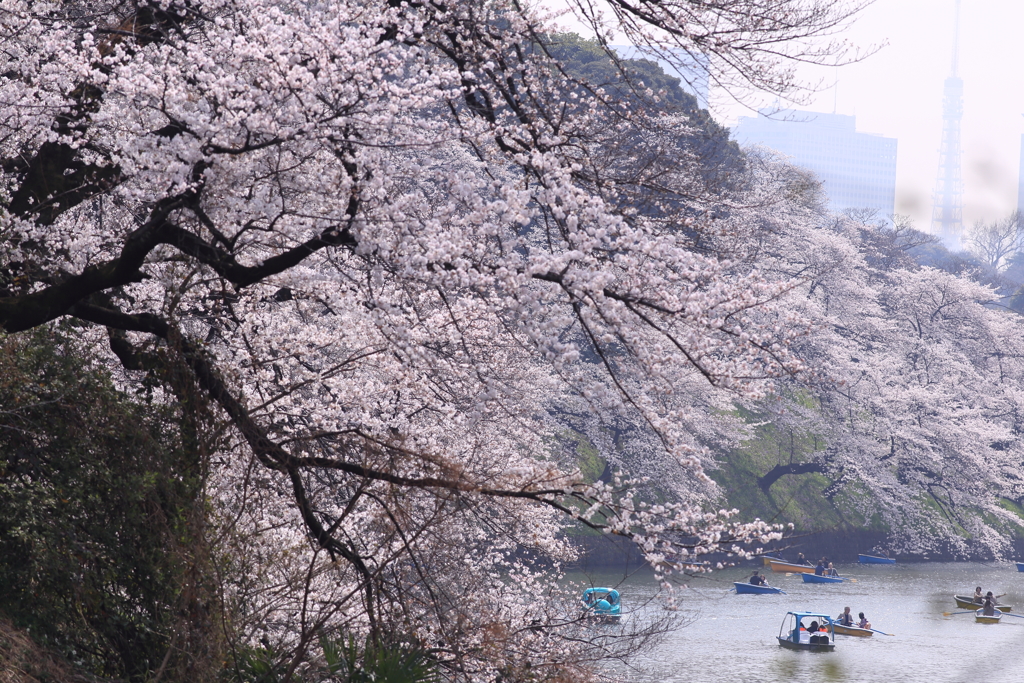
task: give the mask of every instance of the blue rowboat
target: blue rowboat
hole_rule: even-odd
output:
[[[1018,572],[1024,572],[1024,562],[1017,562],[1016,564]]]
[[[742,582],[734,582],[735,589],[738,594],[776,594],[780,593],[785,594],[780,588],[776,587],[756,585]]]
[[[896,564],[896,559],[860,554],[858,556],[860,564]]]
[[[841,577],[838,577],[819,575],[805,573],[801,575],[804,583],[841,583],[845,580]]]

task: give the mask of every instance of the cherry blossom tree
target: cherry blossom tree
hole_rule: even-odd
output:
[[[564,518],[634,539],[654,564],[669,572],[712,550],[739,552],[778,537],[772,526],[706,510],[687,486],[704,481],[701,442],[691,430],[702,416],[687,394],[696,384],[752,397],[805,368],[791,347],[808,329],[806,319],[777,305],[794,282],[763,274],[742,238],[760,218],[755,207],[726,206],[703,182],[681,118],[614,101],[598,88],[565,74],[546,48],[550,29],[543,14],[514,2],[235,1],[126,3],[3,0],[0,88],[0,279],[0,324],[10,335],[69,316],[81,326],[82,343],[108,347],[125,387],[184,377],[220,411],[218,467],[209,480],[224,544],[239,543],[234,568],[224,579],[224,602],[252,619],[247,636],[282,648],[286,674],[299,670],[317,634],[340,627],[378,644],[395,633],[429,649],[455,679],[525,678],[522,667],[585,677],[599,645],[573,631],[579,615],[544,581],[554,563],[572,555],[556,532]],[[793,84],[790,62],[833,55],[806,42],[836,30],[857,7],[816,0],[634,3],[616,0],[607,25],[579,3],[602,37],[613,27],[707,55],[712,73],[778,92]],[[588,484],[551,454],[557,407],[571,403],[604,421],[619,418],[643,427],[648,451],[681,472],[674,503],[647,506],[625,484]],[[527,597],[553,596],[540,608]]]
[[[908,252],[926,240],[901,221],[892,227],[863,225],[854,219],[822,213],[812,191],[802,202],[777,201],[773,229],[761,231],[760,266],[781,276],[804,281],[786,300],[791,309],[816,322],[815,332],[795,342],[799,353],[817,374],[776,393],[768,400],[751,404],[759,413],[795,432],[815,435],[820,450],[800,462],[781,464],[762,479],[765,489],[783,476],[818,472],[832,480],[823,494],[862,519],[878,521],[890,530],[891,550],[921,553],[942,549],[958,553],[1004,554],[1021,520],[1002,504],[1020,499],[1021,430],[1020,389],[1024,376],[1021,316],[995,304],[995,291],[966,277],[916,265]],[[763,178],[761,185],[783,198],[795,172],[768,159],[748,156],[749,163]]]

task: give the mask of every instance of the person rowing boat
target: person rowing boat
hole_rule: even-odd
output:
[[[993,597],[993,602],[1006,595],[1007,594],[1001,594],[994,597],[992,591],[988,591],[984,596],[982,593],[982,588],[977,586],[973,598],[973,603],[980,605],[983,605],[988,597]]]
[[[984,616],[994,616],[997,610],[996,603],[996,598],[1002,596],[993,596],[993,594],[990,590],[986,595],[983,605],[982,612]]]

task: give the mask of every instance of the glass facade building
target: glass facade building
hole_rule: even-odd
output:
[[[813,172],[822,183],[834,212],[849,209],[875,209],[881,217],[888,218],[894,213],[897,139],[857,131],[854,116],[787,110],[763,110],[755,117],[740,117],[738,124],[732,131],[733,138],[742,146],[759,145],[773,149],[789,158],[790,162]]]

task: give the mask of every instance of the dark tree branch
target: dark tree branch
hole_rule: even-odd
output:
[[[771,469],[768,473],[757,479],[757,483],[761,490],[768,493],[771,486],[780,478],[787,475],[798,475],[812,473],[825,473],[824,465],[818,463],[800,463],[796,464],[777,465]]]

